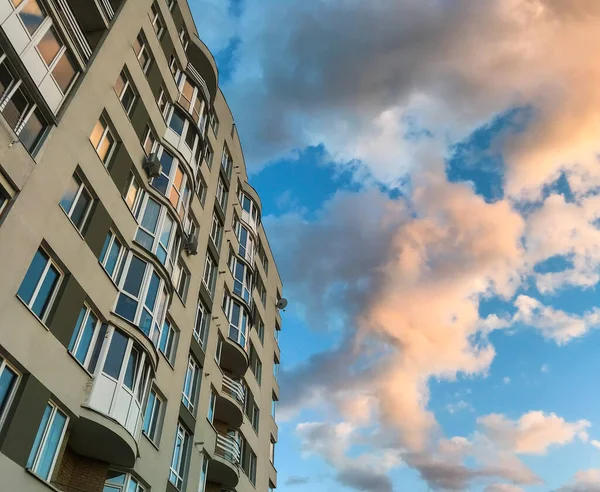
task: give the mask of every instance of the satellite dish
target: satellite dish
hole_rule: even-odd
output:
[[[282,310],[283,310],[287,307],[288,303],[287,299],[283,298],[281,298],[277,303],[276,305],[277,309]]]

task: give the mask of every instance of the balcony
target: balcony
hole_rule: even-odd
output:
[[[246,346],[242,346],[238,341],[230,338],[226,338],[223,343],[220,361],[221,368],[225,371],[237,376],[243,376],[248,368],[249,364],[249,359]]]
[[[216,440],[214,459],[210,461],[208,472],[208,481],[221,484],[223,488],[232,488],[236,487],[239,481],[239,469],[241,454],[240,445],[234,436],[218,433]]]
[[[244,387],[239,379],[236,379],[224,373],[221,391],[218,395],[216,403],[215,414],[217,419],[225,423],[232,428],[239,428],[243,421],[243,409],[245,398],[245,394]]]
[[[91,50],[95,49],[115,14],[115,10],[119,8],[121,2],[114,0],[53,0],[57,5],[63,20],[76,37],[78,47],[83,44],[88,46]],[[86,61],[90,56],[85,56]]]

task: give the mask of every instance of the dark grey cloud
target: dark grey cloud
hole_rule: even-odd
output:
[[[311,480],[310,477],[304,476],[291,476],[286,480],[285,484],[286,486],[290,486],[303,485],[310,483]]]
[[[367,492],[392,492],[394,489],[391,479],[386,475],[362,469],[353,468],[351,469],[345,469],[339,472],[336,476],[336,480],[342,484],[355,490]]]

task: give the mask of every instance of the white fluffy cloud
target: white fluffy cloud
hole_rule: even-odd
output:
[[[600,469],[588,469],[576,473],[571,483],[560,488],[557,492],[600,492]]]

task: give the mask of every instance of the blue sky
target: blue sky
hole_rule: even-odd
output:
[[[600,69],[588,49],[599,39],[600,6],[584,0],[461,0],[454,2],[307,0],[189,0],[201,35],[215,54],[220,72],[220,84],[235,115],[252,183],[262,196],[264,221],[290,303],[282,329],[282,400],[278,410],[277,489],[288,492],[361,491],[373,492],[441,490],[495,492],[543,491],[600,492],[600,397],[594,375],[600,372],[598,286],[600,279],[600,166],[598,162],[600,123],[595,104],[600,98]]]

